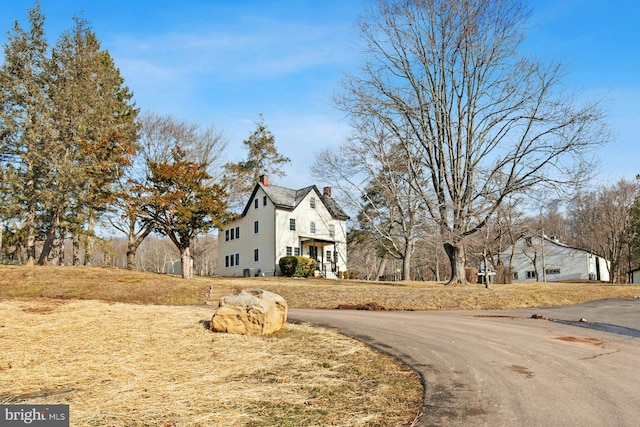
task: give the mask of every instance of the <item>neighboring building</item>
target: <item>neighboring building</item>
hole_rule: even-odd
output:
[[[321,194],[316,186],[311,186],[298,190],[269,185],[267,176],[263,175],[255,187],[240,217],[224,226],[218,233],[218,273],[223,276],[279,275],[279,259],[285,256],[303,256],[317,259],[319,271],[327,278],[336,278],[339,271],[346,271],[347,254],[346,239],[346,221],[348,217],[331,197],[331,188],[326,186]]]
[[[605,282],[609,281],[609,262],[592,252],[568,246],[559,242],[557,238],[553,235],[549,237],[531,236],[521,238],[511,247],[501,254],[503,262],[507,265],[511,265],[514,281],[536,281],[539,275],[539,281],[543,281],[546,274],[546,281],[550,282],[592,280]]]
[[[639,284],[640,282],[640,268],[638,269],[636,269],[629,272],[630,279],[630,283],[633,284]]]

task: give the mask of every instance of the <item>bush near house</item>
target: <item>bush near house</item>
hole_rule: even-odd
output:
[[[279,262],[280,269],[283,275],[289,277],[308,277],[312,276],[317,266],[317,262],[310,258],[298,256],[287,256],[281,258]]]

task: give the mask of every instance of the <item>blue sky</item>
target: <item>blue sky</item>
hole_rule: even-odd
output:
[[[339,145],[348,133],[348,120],[330,104],[343,71],[354,70],[359,61],[354,24],[362,8],[361,0],[218,1],[210,0],[111,0],[41,0],[48,39],[54,43],[61,31],[72,28],[72,15],[81,14],[89,21],[105,49],[109,50],[141,110],[170,115],[204,126],[213,125],[224,132],[229,142],[228,160],[237,161],[243,157],[242,142],[254,129],[260,113],[275,136],[279,151],[292,159],[284,178],[270,180],[281,185],[297,188],[313,184],[322,187],[321,177],[313,177],[309,170],[318,151]],[[534,54],[560,59],[569,65],[568,85],[584,92],[585,96],[606,97],[605,107],[615,140],[595,153],[600,159],[599,182],[610,184],[621,178],[633,179],[639,172],[640,145],[637,140],[640,121],[640,1],[624,0],[614,2],[590,0],[539,0],[532,3],[534,10],[526,45]],[[34,5],[33,0],[13,0],[0,3],[0,41],[3,46],[16,18],[26,27],[26,10]]]

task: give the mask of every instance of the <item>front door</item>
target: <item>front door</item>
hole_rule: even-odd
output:
[[[309,249],[309,257],[312,259],[317,260],[318,258],[318,247],[316,246],[310,246]]]

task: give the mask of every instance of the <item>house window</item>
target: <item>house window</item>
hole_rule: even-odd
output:
[[[292,256],[292,248],[291,246],[287,246],[286,249],[286,256]]]
[[[257,262],[259,261],[259,249],[254,249],[254,261]]]
[[[315,197],[311,197],[310,200],[310,207],[313,209],[317,208],[316,207],[316,201]]]
[[[289,227],[290,231],[295,231],[296,229],[296,223],[295,219],[291,218],[289,222]]]
[[[267,196],[265,196],[267,195],[263,196],[263,206],[266,206],[267,204]]]
[[[225,267],[227,267],[227,269],[230,265],[230,262],[228,254],[226,257],[225,255]]]
[[[230,230],[228,229],[226,230],[225,231],[225,241],[229,241],[230,237]]]
[[[257,234],[259,233],[259,221],[254,221],[254,233]]]
[[[235,233],[233,228],[231,229],[230,230],[230,240],[234,240],[235,238]]]
[[[527,271],[526,274],[526,278],[529,279],[534,279],[536,278],[536,274],[535,271]]]
[[[310,224],[310,233],[315,234],[316,232],[316,226],[315,222],[312,221]]]
[[[547,275],[551,275],[556,274],[554,275],[560,274],[561,270],[557,268],[553,268],[555,269],[546,269],[546,273]]]
[[[236,254],[235,255],[235,261],[236,265],[240,265],[240,254],[238,253]]]
[[[230,265],[232,268],[235,264],[235,259],[233,255],[232,255],[228,258],[230,258]]]
[[[517,272],[513,272],[513,280],[518,280],[518,272],[516,271]]]
[[[335,225],[333,224],[329,224],[329,234],[331,237],[335,237]]]
[[[258,199],[255,199],[254,202],[254,208],[257,209],[259,205],[259,203]]]
[[[300,249],[299,247],[295,247],[294,250],[294,256],[300,256]]]
[[[235,229],[235,235],[238,240],[240,237],[240,229],[241,228],[237,227]]]
[[[328,250],[326,252],[326,260],[327,262],[331,262],[332,251]]]

